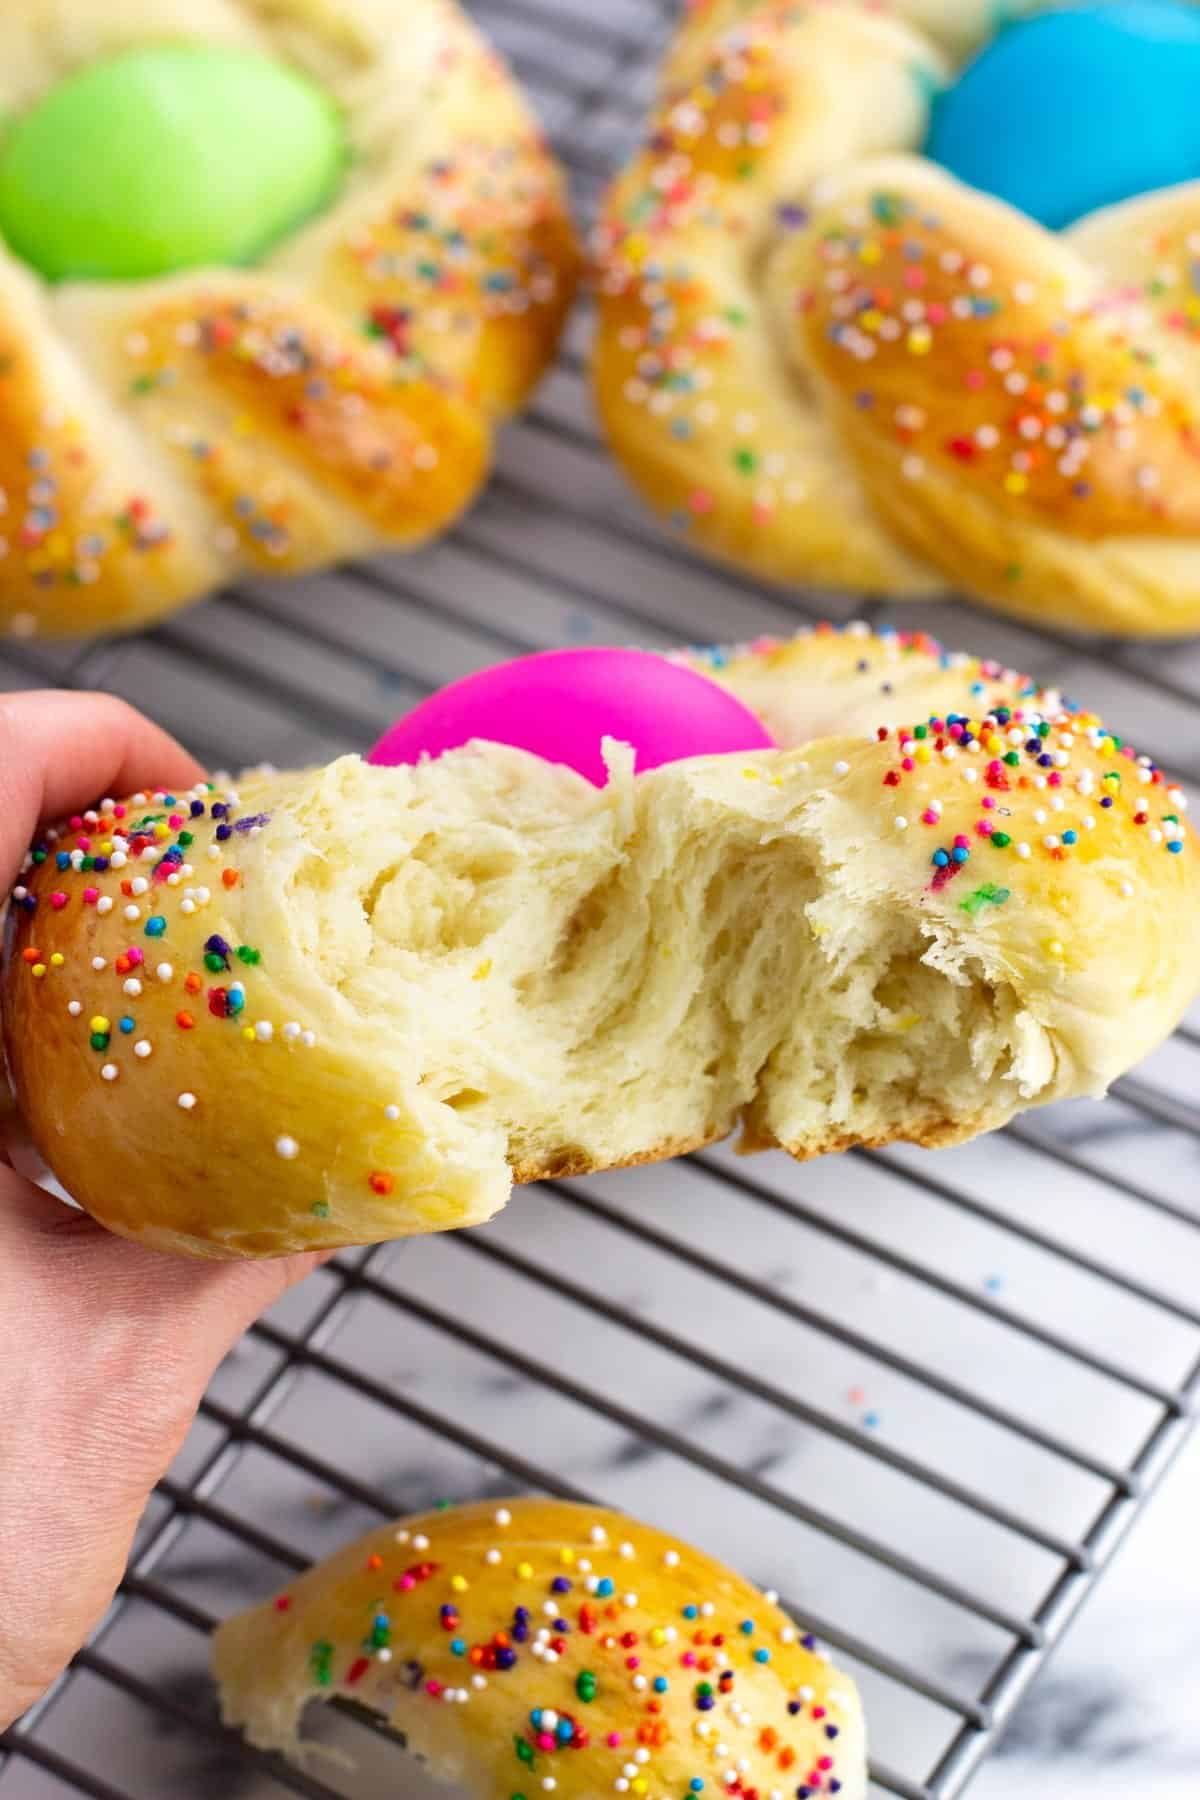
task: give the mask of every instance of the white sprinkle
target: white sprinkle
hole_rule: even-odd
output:
[[[376,1652],[377,1660],[383,1663],[391,1662],[392,1654],[391,1650],[385,1646]]]
[[[511,1512],[506,1508],[500,1508],[494,1513],[494,1523],[503,1528],[511,1524],[512,1518]],[[399,1108],[389,1107],[386,1109],[388,1118],[399,1116]]]
[[[635,1550],[633,1544],[626,1541],[621,1544],[619,1548],[619,1555],[624,1559],[628,1560],[634,1558],[635,1554]]]
[[[397,1544],[404,1545],[410,1541],[410,1532],[406,1529],[402,1528],[394,1533],[394,1540]]]
[[[186,1091],[179,1094],[177,1104],[182,1110],[189,1111],[196,1107],[197,1101],[195,1094]]]
[[[897,815],[894,820],[894,824],[895,828],[902,831],[907,829],[909,824],[908,818],[902,815]]]
[[[670,1568],[674,1568],[678,1566],[680,1560],[679,1553],[674,1550],[669,1550],[664,1553],[663,1560],[664,1566]]]
[[[114,902],[110,896],[101,896],[96,903],[96,910],[99,915],[104,916],[112,911]]]
[[[1025,860],[1029,858],[1031,854],[1031,849],[1028,843],[1022,842],[1015,845],[1015,852],[1019,859]]]
[[[302,1031],[300,1041],[303,1047],[310,1048],[315,1046],[316,1040],[315,1033],[309,1029]]]
[[[293,1021],[288,1021],[283,1028],[283,1037],[289,1041],[294,1041],[300,1036],[301,1028],[297,1022]]]
[[[272,1023],[268,1021],[257,1021],[254,1027],[255,1036],[258,1042],[270,1042],[274,1034],[274,1028]]]
[[[849,773],[850,764],[843,760],[839,760],[834,765],[834,774],[839,777],[843,777]]]
[[[591,1528],[589,1535],[591,1542],[596,1545],[601,1545],[607,1542],[607,1532],[603,1526],[596,1525]]]
[[[1045,848],[1052,851],[1060,847],[1061,840],[1056,834],[1047,834],[1043,839],[1043,844]]]
[[[501,1552],[497,1549],[493,1548],[486,1551],[484,1561],[491,1566],[496,1566],[500,1564],[501,1560]]]
[[[195,901],[189,897],[185,897],[181,903],[180,908],[181,913],[186,916],[191,916],[197,910]]]
[[[485,1690],[488,1684],[485,1676],[477,1673],[472,1678],[472,1687],[479,1691]]]
[[[792,1625],[787,1625],[780,1630],[780,1641],[786,1644],[790,1644],[795,1642],[797,1634],[795,1629]]]
[[[123,990],[125,994],[131,997],[136,997],[141,995],[142,991],[142,984],[140,980],[134,977],[130,977],[123,984]]]
[[[91,966],[93,971],[100,972],[107,966],[106,959],[101,956],[96,956],[91,959]]]
[[[281,1135],[275,1142],[276,1153],[285,1160],[292,1160],[299,1154],[299,1145],[295,1139],[287,1135]]]
[[[119,1072],[119,1066],[113,1063],[109,1062],[101,1065],[100,1074],[103,1080],[110,1082],[114,1081],[118,1078]]]
[[[73,1000],[68,1003],[67,1009],[70,1016],[75,1017],[79,1016],[82,1011],[82,1003],[77,1000]]]
[[[135,904],[131,902],[123,908],[123,917],[130,922],[135,922],[141,917],[141,909]]]
[[[147,892],[149,887],[149,883],[146,877],[137,876],[131,881],[130,886],[133,895],[139,896]]]
[[[1133,896],[1134,892],[1134,884],[1127,880],[1123,880],[1120,885],[1120,891],[1123,897],[1129,898]]]
[[[173,966],[168,962],[164,961],[157,965],[155,973],[157,978],[160,982],[166,983],[171,981],[174,973]]]
[[[134,1046],[134,1053],[140,1058],[145,1059],[151,1055],[153,1047],[151,1042],[146,1039],[141,1039],[136,1042]]]
[[[115,869],[120,869],[127,865],[127,855],[123,849],[115,849],[110,858],[110,866]]]
[[[419,1534],[412,1539],[413,1548],[418,1551],[423,1551],[429,1548],[430,1541],[427,1535]]]

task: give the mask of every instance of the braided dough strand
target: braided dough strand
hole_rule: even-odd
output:
[[[599,407],[618,453],[655,502],[691,525],[704,545],[765,575],[866,588],[895,587],[911,595],[934,592],[940,584],[873,517],[853,469],[827,425],[815,393],[792,381],[764,310],[759,272],[780,228],[788,229],[794,201],[832,156],[852,159],[897,141],[917,142],[924,121],[920,93],[908,70],[915,58],[939,73],[941,61],[902,28],[876,16],[808,10],[797,27],[794,8],[772,4],[714,42],[699,34],[685,36],[671,69],[681,79],[667,91],[645,150],[616,185],[599,232],[601,316],[595,371]],[[855,110],[842,105],[847,90],[863,97]]]

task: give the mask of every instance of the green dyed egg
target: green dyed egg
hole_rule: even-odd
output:
[[[282,236],[327,205],[335,192],[347,158],[343,121],[333,102],[304,75],[269,58],[251,52],[186,43],[143,48],[88,66],[58,84],[11,127],[0,153],[0,230],[12,250],[50,280],[144,278],[198,266],[250,264]]]

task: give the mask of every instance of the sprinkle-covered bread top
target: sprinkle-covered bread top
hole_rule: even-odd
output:
[[[638,1523],[584,1507],[534,1499],[442,1511],[383,1528],[308,1573],[258,1611],[233,1620],[218,1633],[214,1661],[230,1721],[246,1724],[252,1740],[288,1744],[293,1709],[303,1694],[345,1694],[387,1715],[438,1774],[456,1760],[470,1771],[471,1790],[502,1800],[628,1794],[649,1800],[706,1795],[752,1800],[804,1800],[863,1792],[863,1734],[858,1694],[777,1603],[703,1553]]]

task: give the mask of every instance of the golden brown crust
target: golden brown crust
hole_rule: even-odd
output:
[[[302,1756],[297,1719],[304,1700],[342,1695],[389,1719],[435,1774],[495,1800],[552,1786],[562,1800],[596,1800],[608,1791],[688,1794],[698,1789],[768,1797],[798,1790],[862,1800],[866,1790],[864,1728],[857,1692],[776,1604],[716,1560],[658,1531],[602,1509],[535,1498],[448,1509],[383,1527],[289,1584],[274,1600],[228,1621],[218,1630],[212,1656],[225,1718],[260,1746]]]
[[[415,542],[448,523],[465,505],[487,470],[488,430],[476,402],[427,373],[400,372],[390,352],[347,330],[335,313],[311,302],[281,301],[269,286],[236,277],[224,287],[208,284],[168,296],[140,321],[129,359],[132,409],[144,430],[156,432],[164,454],[186,469],[221,521],[221,549],[261,568],[290,571],[326,560],[344,539],[343,510],[362,515],[364,538],[383,530],[398,544]],[[177,427],[181,406],[188,406],[196,426],[182,440]],[[268,460],[275,471],[265,493],[262,478]]]
[[[1018,527],[1024,519],[1088,540],[1118,535],[1193,535],[1200,527],[1200,425],[1192,395],[1150,360],[1126,323],[1071,299],[1064,275],[1041,254],[1041,233],[1006,219],[1009,240],[997,246],[995,220],[976,207],[965,191],[950,188],[915,198],[880,184],[865,205],[860,194],[814,214],[812,229],[778,270],[780,312],[795,319],[805,342],[803,361],[818,371],[836,398],[836,425],[855,446],[867,438],[888,449],[886,485],[911,479],[919,496],[923,477],[901,467],[913,455],[982,493]],[[903,319],[903,296],[919,292],[924,316],[913,324]],[[865,383],[872,404],[861,404]]]
[[[9,504],[0,541],[0,625],[23,634],[129,629],[244,571],[287,573],[379,547],[413,545],[446,527],[484,480],[495,426],[522,402],[550,359],[575,287],[578,261],[563,181],[506,68],[447,0],[407,0],[403,40],[380,27],[307,5],[305,25],[239,0],[281,55],[305,50],[345,64],[350,127],[365,136],[347,190],[330,214],[282,246],[255,275],[180,276],[153,282],[65,285],[49,293],[0,250],[0,486]]]
[[[169,484],[156,480],[136,440],[115,430],[97,395],[80,391],[76,373],[47,338],[51,330],[32,282],[20,270],[0,268],[0,628],[23,635],[134,626],[146,614],[146,594],[157,597],[149,610],[160,611],[217,577],[220,557],[177,527],[175,496]]]
[[[594,363],[598,403],[616,451],[641,489],[702,547],[771,579],[869,587],[905,596],[959,586],[1021,616],[1150,634],[1175,634],[1200,622],[1200,359],[1172,354],[1188,323],[1185,299],[1138,310],[1120,282],[1122,248],[1164,207],[1181,242],[1195,226],[1200,194],[1133,202],[1060,238],[909,154],[924,136],[927,113],[911,69],[938,70],[934,44],[853,6],[835,11],[763,0],[747,7],[705,6],[688,14],[644,149],[612,188],[596,242],[601,318]],[[928,27],[936,8],[898,8]]]

